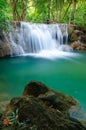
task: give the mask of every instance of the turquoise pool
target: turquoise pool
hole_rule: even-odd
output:
[[[32,55],[15,57],[0,59],[0,101],[7,100],[15,96],[20,96],[22,93],[26,84],[31,80],[35,80],[43,82],[51,88],[61,91],[72,96],[78,100],[80,100],[79,101],[85,110],[86,110],[86,53],[74,53],[72,56],[70,53],[70,56],[65,55],[63,56],[52,58],[44,58],[40,56],[36,56]]]

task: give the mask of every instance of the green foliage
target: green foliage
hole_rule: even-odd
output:
[[[79,2],[78,4],[78,8],[76,10],[75,18],[72,22],[78,25],[79,26],[84,26],[86,29],[86,2],[83,3]]]
[[[79,26],[84,26],[86,29],[86,0],[54,0],[17,0],[16,7],[15,6],[16,12],[16,17],[19,17],[15,20],[19,19],[21,20],[20,16],[21,17],[22,15],[24,18],[23,12],[25,11],[25,16],[26,14],[25,20],[29,21],[30,22],[45,22],[48,18],[51,22],[52,21],[55,23],[59,22],[62,23],[70,23],[77,24]],[[0,29],[6,29],[7,27],[7,22],[13,19],[14,19],[13,16],[12,0],[0,0]],[[74,8],[74,4],[76,4],[75,9]],[[26,9],[26,11],[24,10]]]
[[[7,24],[6,21],[7,19],[5,14],[6,10],[7,1],[5,0],[0,0],[0,29],[2,30],[7,28]]]
[[[54,22],[54,23],[58,22],[63,23],[69,23],[69,22],[73,24],[77,24],[79,26],[84,26],[82,27],[86,28],[86,0],[78,0],[78,1],[74,0],[70,1],[70,0],[43,0],[39,1],[41,0],[33,0],[27,4],[29,5],[29,6],[27,10],[28,10],[27,17],[27,21],[34,22],[45,22],[47,19],[51,19],[49,20]],[[75,11],[74,9],[74,3],[75,5],[76,3]],[[51,16],[48,18],[49,14]],[[74,16],[73,18],[72,16],[73,14]],[[73,2],[75,1],[75,3]],[[50,9],[49,7],[50,5]],[[71,17],[71,20],[70,18]]]

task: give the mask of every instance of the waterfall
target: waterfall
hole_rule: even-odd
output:
[[[33,23],[35,24],[24,22],[20,22],[19,26],[18,23],[15,22],[14,26],[10,26],[10,30],[11,30],[9,34],[9,39],[11,54],[13,55],[17,55],[31,53],[40,53],[41,51],[45,51],[45,50],[49,51],[56,50],[54,51],[58,50],[62,50],[63,47],[61,47],[65,44],[67,44],[68,38],[67,28],[67,24],[37,24]]]
[[[61,24],[59,25],[62,32],[63,38],[63,43],[67,45],[68,43],[68,35],[67,24]]]

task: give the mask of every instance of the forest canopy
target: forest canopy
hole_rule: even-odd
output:
[[[6,26],[8,22],[13,21],[25,21],[39,23],[43,23],[47,21],[48,19],[50,22],[57,23],[68,23],[77,24],[79,26],[83,26],[85,29],[86,25],[86,0],[0,0],[0,26],[1,30],[2,28],[6,29]]]

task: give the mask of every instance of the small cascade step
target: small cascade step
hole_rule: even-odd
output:
[[[10,26],[11,30],[12,30],[9,34],[9,43],[11,43],[7,46],[10,48],[12,56],[13,54],[17,55],[29,53],[38,53],[42,51],[49,50],[47,51],[55,50],[59,50],[60,47],[61,49],[61,45],[66,44],[67,44],[68,35],[67,32],[67,24],[35,24],[35,23],[33,24],[25,22],[20,22],[20,24],[15,23],[15,28],[14,26]]]

